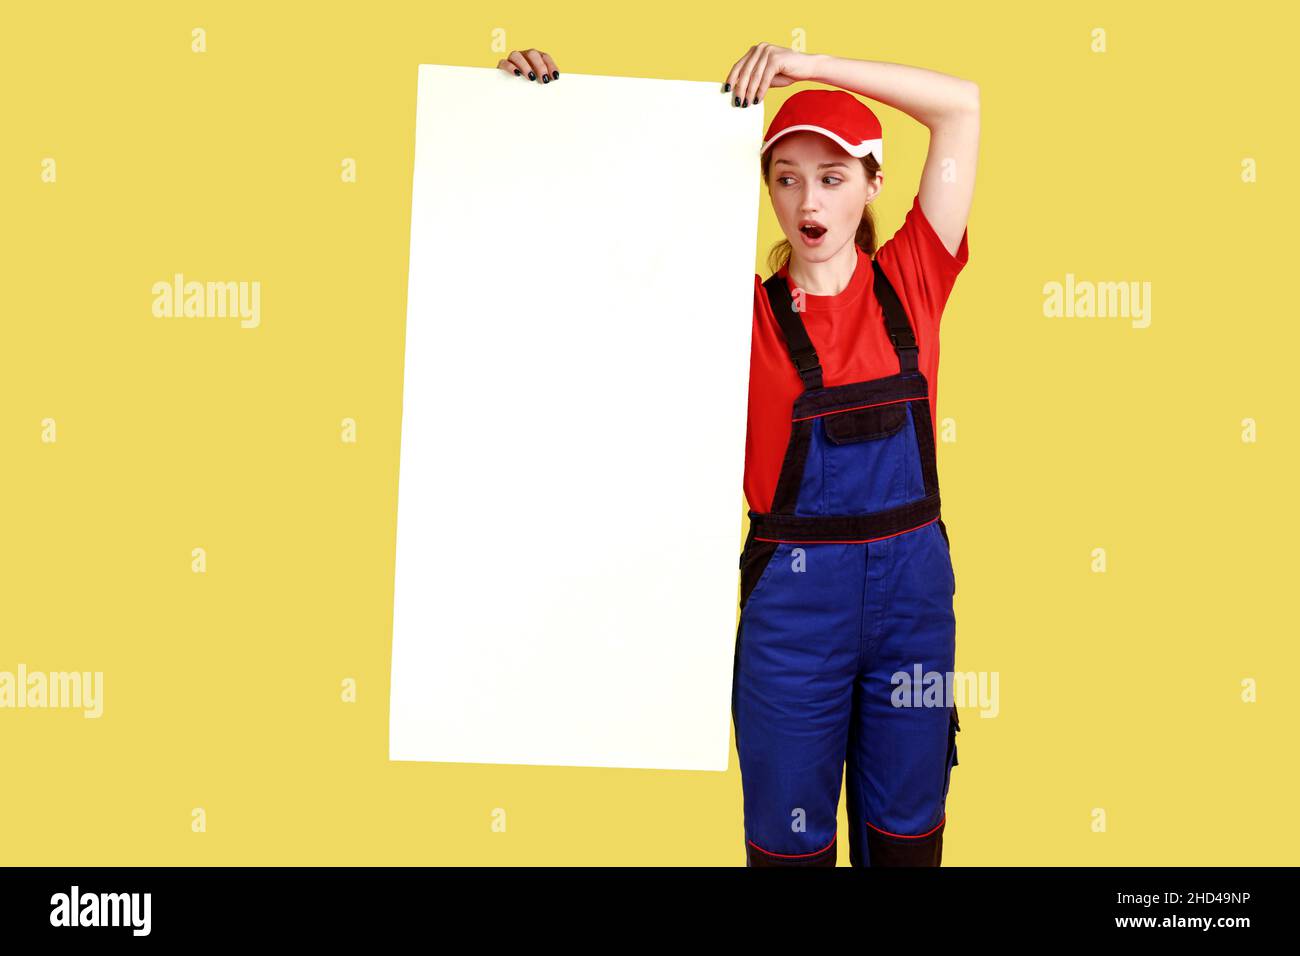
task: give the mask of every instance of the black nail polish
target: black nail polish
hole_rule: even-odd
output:
[[[552,78],[558,80],[559,76],[559,75],[558,71],[553,71],[552,76]]]
[[[747,108],[748,104],[749,106],[749,102],[750,101],[746,100],[742,103],[742,108]]]
[[[534,72],[530,71],[528,75],[531,82],[536,80],[536,76]]]
[[[516,69],[515,68],[514,73],[517,76],[521,76],[522,74],[520,70]]]
[[[733,105],[738,107],[740,105],[740,101],[738,95],[737,97],[733,97]]]
[[[726,92],[730,92],[731,88],[731,86],[729,82],[728,82],[724,84],[724,88],[723,91]]]
[[[544,74],[543,77],[543,82],[547,84],[549,84],[550,80],[549,76]]]

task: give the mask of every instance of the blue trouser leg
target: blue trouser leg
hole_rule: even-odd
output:
[[[861,597],[866,557],[862,544],[779,544],[742,611],[733,692],[733,713],[744,794],[745,833],[748,865],[835,865],[836,856],[836,821],[860,650]]]
[[[864,601],[864,665],[855,684],[855,706],[847,757],[850,860],[856,866],[939,866],[949,777],[956,755],[948,690],[954,668],[955,622],[952,606],[952,578],[946,541],[935,523],[909,533],[869,544],[868,577]],[[900,674],[908,675],[906,685],[897,679]],[[905,701],[915,706],[897,706]]]

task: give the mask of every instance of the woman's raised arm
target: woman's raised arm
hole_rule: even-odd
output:
[[[905,112],[930,129],[931,138],[919,188],[919,200],[924,214],[950,252],[955,254],[966,226],[973,199],[980,126],[980,88],[972,81],[922,68],[889,62],[850,59],[821,54],[809,54],[761,42],[732,67],[728,80],[741,104],[760,102],[769,87],[780,87],[801,80],[826,84],[868,97]]]

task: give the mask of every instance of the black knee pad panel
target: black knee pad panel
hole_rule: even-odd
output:
[[[837,840],[833,840],[824,849],[810,854],[794,856],[773,854],[761,849],[750,842],[746,843],[747,853],[747,865],[751,867],[767,866],[780,867],[834,867],[836,863]]]
[[[943,832],[946,820],[925,836],[913,837],[892,835],[868,826],[867,837],[869,865],[873,867],[881,866],[936,867],[941,865]]]

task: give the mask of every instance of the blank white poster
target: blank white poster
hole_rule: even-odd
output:
[[[755,239],[760,191],[761,109],[735,110],[717,83],[563,74],[545,86],[490,68],[419,66],[400,459],[390,714],[390,760],[725,771],[728,760]]]

